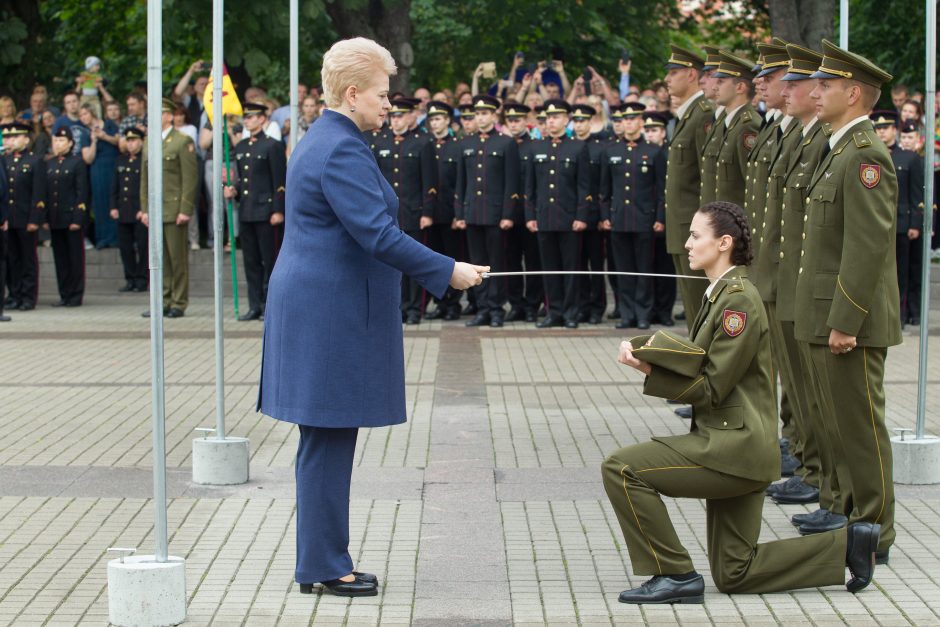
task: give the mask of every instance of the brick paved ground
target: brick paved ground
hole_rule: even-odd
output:
[[[410,422],[400,427],[362,431],[354,470],[351,550],[358,564],[382,578],[381,596],[351,602],[327,595],[300,596],[292,579],[294,556],[293,459],[297,434],[292,428],[255,413],[261,324],[226,322],[226,398],[229,434],[251,438],[251,482],[243,487],[209,488],[190,484],[191,442],[196,427],[214,425],[214,376],[211,299],[197,298],[183,320],[166,320],[167,436],[170,554],[186,557],[189,623],[226,625],[391,624],[817,624],[940,625],[940,487],[898,487],[898,538],[889,567],[878,568],[876,585],[856,597],[837,587],[761,596],[718,594],[708,575],[705,606],[633,607],[617,603],[617,592],[642,580],[632,576],[617,524],[600,486],[598,466],[608,451],[657,433],[680,433],[688,427],[663,402],[640,395],[639,380],[613,361],[620,333],[608,326],[538,332],[529,325],[511,324],[500,330],[468,330],[459,324],[426,323],[405,333]],[[82,309],[15,313],[0,335],[0,625],[107,623],[106,547],[133,545],[152,553],[149,326],[138,314],[147,307],[145,295],[91,296]],[[888,355],[888,419],[891,426],[911,426],[916,402],[917,337],[909,336]],[[677,530],[701,571],[708,571],[704,553],[704,507],[699,501],[668,501]],[[793,537],[788,516],[805,508],[767,504],[761,538]],[[940,434],[940,409],[934,396],[940,376],[940,354],[931,354],[929,430]]]

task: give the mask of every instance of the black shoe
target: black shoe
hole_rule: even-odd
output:
[[[875,568],[877,546],[879,541],[880,533],[880,525],[875,523],[859,522],[848,525],[847,534],[846,563],[853,577],[846,583],[846,587],[849,592],[856,593],[868,586],[872,580]]]
[[[595,325],[602,323],[602,315],[599,313],[593,313],[589,315],[588,324]]]
[[[373,583],[378,583],[377,576],[373,574],[356,571],[352,571],[352,574],[358,579],[362,581]]]
[[[512,308],[505,317],[505,322],[512,322],[524,320],[526,316],[526,314],[524,310],[517,308]]]
[[[487,326],[490,322],[490,315],[487,313],[478,313],[471,321],[466,322],[465,326],[470,327]]]
[[[525,312],[525,322],[532,323],[536,322],[537,318],[535,310],[527,309]]]
[[[787,480],[775,483],[770,484],[765,490],[765,495],[769,496],[773,496],[785,489],[786,483],[802,478],[789,478]]]
[[[887,565],[889,562],[889,549],[884,551],[876,552],[875,557],[875,565]]]
[[[35,309],[35,304],[30,302],[22,302],[17,306],[17,310],[24,311],[29,311]]]
[[[660,317],[659,324],[666,327],[671,327],[675,326],[675,322],[671,316],[666,317]]]
[[[675,603],[694,604],[700,604],[704,602],[704,581],[701,575],[686,581],[679,581],[668,576],[660,575],[652,578],[639,587],[621,592],[618,599],[621,603],[638,604],[671,604]]]
[[[620,319],[621,317],[620,312],[619,310],[615,308],[611,313],[607,315],[607,319],[609,320],[613,320]]]
[[[478,309],[477,305],[473,304],[469,304],[461,310],[461,315],[466,316],[471,315],[475,315],[478,313]]]
[[[19,304],[18,300],[12,296],[8,296],[4,301],[4,306],[14,308]]]
[[[563,319],[559,317],[547,316],[536,324],[536,328],[542,328],[559,327],[564,326],[565,323]]]
[[[566,320],[564,323],[564,327],[568,329],[577,329],[579,326],[579,322],[576,320]]]
[[[65,299],[60,299],[60,300],[49,304],[53,307],[62,307],[66,306],[67,303],[66,303]]]
[[[459,319],[461,314],[459,308],[453,309],[447,311],[443,316],[443,320],[448,321],[454,321]]]
[[[151,317],[151,313],[149,310],[142,313],[141,316],[145,318],[149,318]],[[168,309],[164,309],[162,313],[164,317],[168,316],[169,311]]]
[[[136,285],[133,290],[134,292],[138,292],[142,293],[148,291],[148,286],[146,285]]]
[[[691,419],[693,416],[693,411],[691,406],[685,406],[674,409],[674,413],[681,418],[686,419]]]
[[[639,320],[637,324],[637,328],[641,330],[645,330],[649,329],[651,325],[649,321],[647,320]]]
[[[262,315],[260,311],[251,309],[246,313],[238,317],[238,321],[249,321],[256,320],[260,319]]]
[[[82,306],[82,302],[80,301],[66,301],[64,305],[66,307],[73,308]]]
[[[684,321],[687,319],[685,310],[682,311],[675,315],[675,319],[677,320]]]
[[[545,317],[548,315],[547,309],[543,304],[539,309],[536,315],[540,318]]]
[[[135,287],[133,283],[129,282],[126,283],[126,284],[118,289],[118,292],[124,293],[127,292],[135,291]]]
[[[805,523],[813,523],[825,516],[829,511],[821,508],[810,513],[796,514],[792,516],[790,520],[793,525],[798,527]]]
[[[410,325],[416,325],[420,323],[421,317],[420,313],[416,312],[412,312],[407,314],[405,324]]]
[[[847,517],[841,514],[832,513],[827,511],[819,519],[801,524],[798,528],[800,535],[810,535],[840,529],[846,526],[847,522]]]
[[[636,326],[636,320],[622,320],[614,327],[618,329],[635,328]]]
[[[781,504],[804,504],[818,502],[819,498],[819,490],[803,481],[801,476],[793,476],[783,483],[782,488],[776,493],[772,495],[774,502]]]
[[[12,320],[12,318],[8,316],[1,313],[0,314],[0,322],[8,322]]]
[[[781,456],[781,477],[790,477],[794,476],[795,471],[801,467],[799,460],[789,453],[787,453]]]
[[[500,315],[492,315],[490,321],[489,326],[493,328],[499,328],[503,327],[504,323],[504,317]]]
[[[320,582],[322,586],[336,596],[353,597],[377,596],[377,581],[364,579],[357,575],[353,581],[348,582],[338,579]],[[298,588],[302,594],[313,594],[313,584],[305,584],[301,583]]]
[[[166,313],[166,317],[171,318],[180,318],[184,316],[184,310],[177,308],[170,308],[168,312]]]
[[[430,312],[426,311],[424,318],[428,320],[433,320],[440,319],[444,318],[445,314],[444,310],[438,306],[434,310]]]
[[[577,322],[582,323],[587,322],[589,318],[589,312],[585,311],[581,311],[578,315],[576,319]]]

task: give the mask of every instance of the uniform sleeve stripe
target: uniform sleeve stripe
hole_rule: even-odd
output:
[[[840,289],[846,298],[856,307],[861,311],[867,315],[869,312],[857,303],[849,296],[844,288],[841,283],[841,278],[837,276],[837,283]]]

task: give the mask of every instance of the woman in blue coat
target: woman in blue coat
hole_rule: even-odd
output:
[[[377,594],[376,576],[355,571],[348,550],[349,487],[358,428],[395,425],[406,421],[403,340],[400,312],[401,276],[405,272],[435,296],[442,296],[449,285],[460,290],[479,284],[488,268],[457,262],[428,249],[398,229],[398,197],[382,175],[361,133],[381,127],[389,110],[389,76],[397,71],[389,51],[369,39],[358,38],[338,42],[324,55],[322,78],[328,109],[301,139],[292,155],[287,169],[285,238],[269,284],[265,322],[262,372],[258,409],[269,416],[299,425],[300,439],[296,463],[297,503],[297,555],[295,577],[302,593],[312,592],[314,582],[342,596],[371,596]]]

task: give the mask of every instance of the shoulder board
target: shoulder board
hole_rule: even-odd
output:
[[[748,122],[752,120],[752,113],[750,110],[746,110],[741,113],[741,120],[745,122]]]
[[[854,140],[856,147],[861,148],[869,146],[872,144],[872,141],[865,131],[859,131],[854,134]]]
[[[705,112],[708,112],[712,110],[710,103],[704,97],[699,99],[698,103],[697,103],[700,109]]]
[[[731,283],[727,289],[728,293],[734,293],[743,292],[745,287],[740,283]]]
[[[830,123],[823,123],[821,128],[822,128],[823,133],[828,137],[832,135],[833,131],[832,132],[832,127]]]

